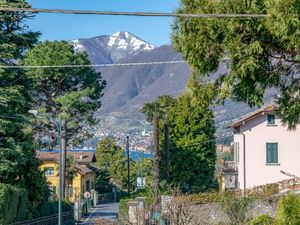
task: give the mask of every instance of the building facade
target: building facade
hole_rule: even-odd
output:
[[[83,194],[88,191],[89,192],[95,189],[95,181],[96,173],[100,170],[91,164],[94,162],[96,162],[95,153],[91,152],[77,152],[67,151],[67,157],[72,157],[74,161],[74,166],[77,171],[73,180],[71,184],[70,182],[68,193],[68,197],[70,201],[74,201],[83,198]],[[48,186],[53,196],[57,196],[58,192],[59,184],[59,157],[58,152],[48,151],[36,151],[37,158],[41,161],[40,169],[44,172],[45,178],[46,176]]]
[[[298,124],[295,130],[289,130],[287,126],[282,124],[280,117],[276,113],[277,106],[273,105],[269,105],[231,124],[234,131],[234,161],[236,164],[238,173],[236,184],[237,188],[244,189],[250,188],[261,185],[278,182],[287,179],[292,179],[283,173],[286,172],[300,177],[300,125]]]

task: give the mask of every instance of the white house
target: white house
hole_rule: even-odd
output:
[[[231,126],[234,130],[235,161],[236,161],[238,171],[237,188],[243,189],[265,184],[272,183],[292,178],[281,173],[280,171],[284,171],[297,176],[300,176],[300,124],[298,124],[295,130],[289,130],[287,126],[283,125],[280,118],[276,114],[276,105],[270,105],[258,110],[231,124]]]

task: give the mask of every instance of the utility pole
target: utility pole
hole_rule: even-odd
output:
[[[127,134],[126,140],[126,144],[127,156],[128,172],[127,184],[128,186],[128,196],[130,196],[130,162],[129,147],[129,137]]]
[[[63,172],[62,163],[62,148],[61,131],[61,122],[59,118],[58,117],[56,121],[57,125],[57,136],[59,148],[59,190],[58,213],[58,225],[62,225],[62,205],[63,181],[63,177],[62,170]]]
[[[142,157],[141,170],[142,184],[142,188],[144,188],[144,179],[143,170],[144,156],[144,149],[142,152]]]

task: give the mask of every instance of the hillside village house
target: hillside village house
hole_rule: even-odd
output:
[[[77,173],[69,189],[69,197],[70,201],[75,201],[83,196],[84,192],[88,191],[89,192],[95,188],[95,176],[99,169],[92,165],[93,162],[96,162],[95,154],[94,152],[76,151],[67,151],[67,157],[73,157],[75,164],[75,168],[77,169]],[[59,153],[54,151],[47,151],[43,150],[41,151],[39,150],[35,152],[37,157],[41,162],[40,169],[44,172],[49,188],[55,196],[58,194],[59,180],[59,168],[58,164],[59,160]]]
[[[276,113],[276,105],[269,105],[254,112],[231,124],[231,127],[234,131],[234,162],[228,162],[226,174],[234,184],[235,188],[245,189],[265,184],[278,182],[286,179],[290,179],[292,178],[285,175],[280,171],[284,171],[297,176],[300,176],[300,125],[298,124],[295,130],[289,130],[287,126],[283,125],[280,118]]]

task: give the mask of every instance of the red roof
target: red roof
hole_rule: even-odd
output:
[[[278,106],[274,104],[270,104],[272,105],[266,105],[266,106],[251,113],[245,116],[229,125],[229,127],[234,128],[235,128],[248,121],[251,120],[256,117],[262,114],[263,113],[273,112],[277,110],[278,108]]]
[[[81,151],[83,152],[77,152],[67,151],[67,156],[72,156],[77,163],[82,164],[88,164],[96,161],[95,153],[93,152],[87,152]],[[53,152],[49,151],[46,152],[38,150],[37,149],[36,154],[37,158],[42,161],[58,161],[59,157],[59,155],[57,152]]]

